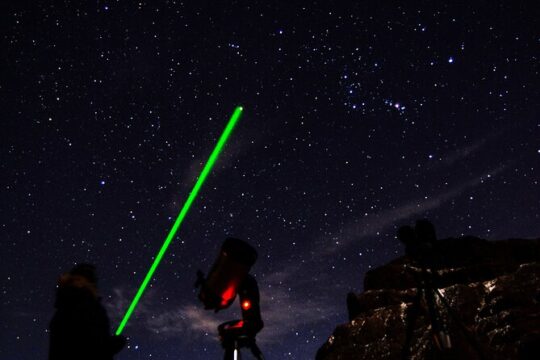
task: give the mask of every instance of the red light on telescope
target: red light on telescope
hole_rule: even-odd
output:
[[[236,286],[233,284],[226,289],[222,295],[222,299],[221,304],[222,306],[226,306],[236,295]]]
[[[249,300],[244,300],[243,302],[242,300],[241,306],[243,310],[247,310],[246,311],[250,309],[252,304],[251,303]]]
[[[240,320],[234,324],[233,324],[226,328],[229,329],[235,329],[242,328],[244,325],[244,321],[242,320]]]

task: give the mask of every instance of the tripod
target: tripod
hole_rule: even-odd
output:
[[[431,330],[435,347],[441,354],[436,358],[441,358],[445,355],[452,356],[451,352],[453,348],[452,342],[447,324],[441,313],[436,300],[438,299],[451,319],[477,354],[478,359],[482,360],[486,359],[476,339],[465,326],[458,315],[451,307],[439,290],[433,283],[433,273],[429,264],[437,264],[437,254],[434,250],[436,239],[435,230],[432,224],[426,220],[418,220],[414,230],[408,226],[401,227],[398,232],[398,237],[406,246],[406,252],[420,268],[420,271],[415,299],[410,307],[406,311],[405,321],[407,326],[405,340],[400,359],[405,360],[409,359],[415,324],[420,313],[422,300],[426,303]]]
[[[407,325],[406,332],[405,342],[402,349],[402,360],[409,359],[410,346],[413,338],[414,328],[417,320],[421,312],[421,305],[423,299],[427,305],[428,315],[433,335],[433,340],[436,346],[440,350],[447,350],[452,348],[451,339],[446,325],[437,306],[435,297],[443,298],[439,291],[432,286],[431,282],[426,281],[428,270],[423,267],[422,272],[423,279],[417,288],[416,295],[411,306],[407,308],[405,320]]]
[[[251,332],[246,329],[244,320],[234,320],[223,323],[218,326],[218,330],[222,345],[225,351],[224,360],[241,360],[242,356],[240,350],[244,347],[249,349],[257,360],[264,360],[263,354],[256,343],[255,334],[251,334]]]

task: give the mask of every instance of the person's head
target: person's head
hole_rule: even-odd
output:
[[[97,285],[98,279],[97,280],[96,268],[94,265],[86,263],[81,263],[76,265],[70,270],[69,274],[73,276],[80,276],[87,280],[89,282],[93,284]]]
[[[85,289],[89,291],[92,295],[97,297],[97,278],[96,269],[94,265],[85,263],[80,263],[75,266],[71,269],[69,273],[62,274],[59,280],[59,287],[73,287],[81,289]]]

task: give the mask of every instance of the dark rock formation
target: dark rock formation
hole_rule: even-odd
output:
[[[406,256],[366,273],[363,294],[350,293],[347,298],[350,322],[338,326],[332,335],[317,353],[317,359],[401,359],[408,327],[413,331],[407,358],[414,359],[540,359],[540,239],[534,240],[513,239],[502,241],[488,241],[471,237],[455,239],[445,239],[437,242],[428,262],[430,269],[426,274],[415,261]],[[408,324],[407,317],[417,300],[417,286],[426,283],[424,279],[431,279],[434,288],[439,289],[444,299],[434,296],[437,311],[452,337],[452,350],[439,351],[434,344],[429,313],[424,297],[419,303],[419,312],[412,326]]]

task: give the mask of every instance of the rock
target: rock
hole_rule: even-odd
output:
[[[411,344],[407,359],[538,359],[540,351],[540,239],[532,240],[515,239],[500,241],[488,241],[473,237],[439,240],[431,253],[433,258],[429,260],[430,270],[425,271],[406,255],[367,273],[364,282],[364,293],[346,295],[350,321],[337,327],[326,343],[319,349],[316,358],[321,360],[340,359],[402,359],[407,329],[412,331]],[[433,340],[431,317],[423,295],[418,308],[416,321],[412,322],[408,316],[416,307],[412,304],[418,304],[418,284],[431,284],[443,297],[433,295],[440,324],[446,325],[453,345],[451,350],[440,351]]]

